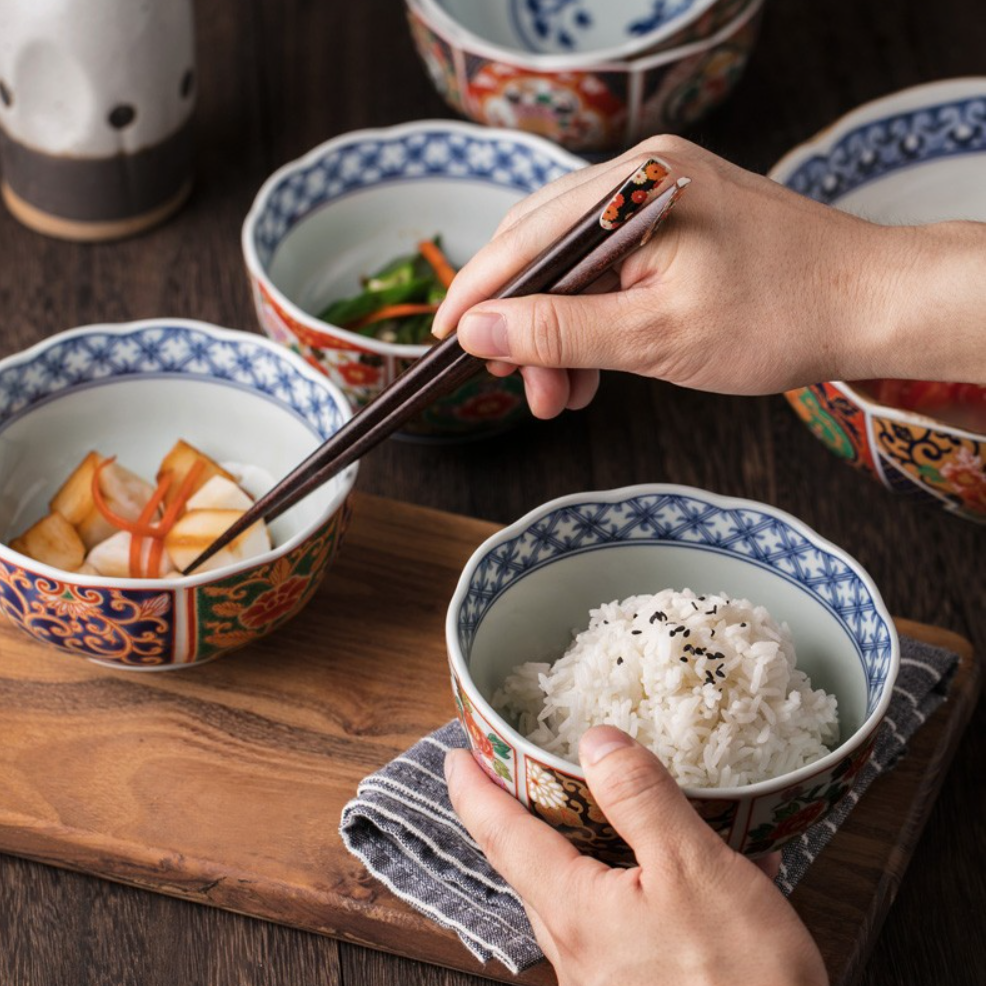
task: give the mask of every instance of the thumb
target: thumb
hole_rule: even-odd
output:
[[[597,804],[614,828],[632,848],[642,868],[667,866],[669,862],[687,865],[693,860],[705,860],[727,848],[722,840],[697,814],[676,782],[656,756],[615,726],[598,726],[587,731],[580,741],[580,759],[590,789]]]
[[[627,299],[629,292],[618,291],[605,294],[570,296],[536,295],[487,303],[468,311],[458,323],[458,339],[463,348],[478,357],[505,361],[520,365],[570,369],[585,368],[637,370],[647,365],[647,346],[641,340],[654,316]]]

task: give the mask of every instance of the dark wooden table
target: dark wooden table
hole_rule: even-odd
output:
[[[193,199],[175,220],[146,236],[109,246],[76,246],[41,238],[0,214],[0,356],[74,325],[163,315],[190,316],[240,328],[256,329],[239,250],[239,225],[259,184],[274,168],[327,138],[350,129],[448,115],[415,57],[398,0],[200,0],[199,13],[198,181]],[[986,660],[986,628],[975,606],[986,598],[983,532],[952,518],[900,502],[832,457],[796,420],[781,398],[738,399],[682,391],[657,382],[609,378],[592,408],[485,443],[436,449],[389,442],[363,463],[359,486],[373,492],[505,522],[548,498],[574,491],[664,479],[776,503],[853,553],[873,574],[894,613],[963,632]],[[7,986],[232,986],[417,983],[462,986],[479,980],[296,931],[9,857],[0,857],[0,982]],[[752,169],[765,170],[786,150],[861,101],[919,82],[985,71],[986,15],[981,0],[769,0],[759,49],[731,101],[692,132],[690,137]],[[986,713],[981,706],[964,740],[863,979],[868,984],[986,984],[983,915],[986,911]]]

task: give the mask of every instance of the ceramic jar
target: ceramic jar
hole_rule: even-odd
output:
[[[191,187],[191,120],[196,91],[192,0],[156,0],[147,4],[128,0],[47,0],[43,3],[0,0],[0,159],[3,197],[10,211],[26,225],[46,234],[76,240],[110,239],[135,233],[167,217],[185,200]]]

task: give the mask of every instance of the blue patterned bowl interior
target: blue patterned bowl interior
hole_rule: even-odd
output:
[[[986,168],[986,78],[934,84],[904,91],[859,109],[777,164],[771,176],[803,195],[879,222],[891,224],[932,222],[948,219],[986,219],[986,183],[981,179]]]
[[[475,687],[487,701],[515,665],[528,661],[551,661],[562,654],[577,629],[587,626],[589,610],[604,602],[671,587],[702,592],[724,592],[766,606],[775,618],[790,624],[799,662],[816,686],[835,692],[839,700],[843,743],[886,705],[897,667],[897,633],[872,581],[849,556],[788,515],[752,501],[733,500],[686,488],[651,486],[564,498],[532,513],[483,546],[468,564],[452,607],[460,649]]]
[[[541,55],[583,55],[597,60],[624,57],[642,51],[696,18],[713,4],[714,0],[497,0],[493,2],[477,2],[473,0],[435,0],[439,8],[454,22],[485,41],[512,50]]]
[[[262,275],[303,313],[318,313],[331,301],[359,290],[359,279],[413,246],[419,240],[441,233],[444,248],[454,262],[461,265],[489,239],[505,212],[517,201],[585,163],[542,139],[448,121],[426,121],[382,130],[358,132],[336,138],[275,173],[259,194],[243,228],[247,261],[253,252]]]
[[[47,512],[47,503],[74,465],[94,447],[142,475],[152,477],[162,456],[181,437],[225,460],[258,465],[278,479],[341,426],[350,414],[347,402],[331,383],[286,350],[260,337],[181,320],[157,321],[118,326],[94,326],[63,333],[19,355],[0,361],[0,542],[5,542]],[[352,474],[289,511],[272,527],[276,543],[282,544],[314,526],[353,481]]]

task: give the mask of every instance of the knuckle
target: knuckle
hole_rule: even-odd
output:
[[[557,310],[549,299],[536,297],[532,305],[530,331],[530,343],[533,356],[539,365],[550,367],[560,367],[564,365],[564,344]]]

